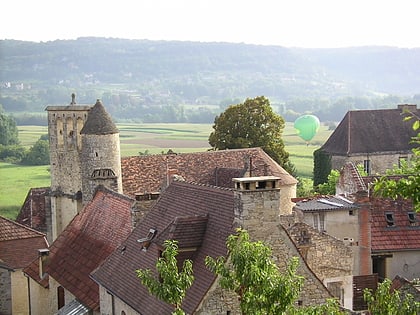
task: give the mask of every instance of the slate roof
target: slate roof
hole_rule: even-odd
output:
[[[46,211],[46,207],[48,203],[48,196],[50,189],[47,187],[40,188],[31,188],[28,193],[17,217],[16,222],[32,228],[43,233],[47,234]]]
[[[120,133],[116,126],[111,117],[106,111],[103,105],[100,100],[97,100],[96,104],[91,108],[88,114],[88,117],[80,133],[84,134],[103,135]]]
[[[204,265],[204,260],[207,255],[216,257],[227,254],[226,241],[227,237],[234,232],[233,222],[234,216],[234,205],[233,190],[210,186],[193,184],[179,181],[175,181],[170,184],[150,211],[137,226],[123,244],[90,276],[110,292],[141,314],[171,314],[174,308],[150,295],[146,287],[142,285],[136,275],[135,270],[140,269],[150,269],[155,272],[155,266],[163,240],[170,229],[175,237],[187,246],[202,244],[192,257],[195,280],[192,286],[188,291],[182,307],[187,313],[192,314],[215,279],[215,275],[210,272]],[[137,241],[147,236],[151,228],[157,230],[157,234],[146,252]],[[190,229],[187,234],[182,234],[182,226],[187,226],[187,221],[194,222],[196,229]],[[197,232],[203,232],[202,241],[197,243]]]
[[[131,207],[134,200],[100,186],[99,186],[92,201],[75,217],[53,243],[50,248],[49,261],[45,271],[67,290],[71,292],[78,300],[91,309],[99,310],[99,286],[88,276],[105,258],[109,256],[128,235],[131,231]],[[24,271],[31,277],[45,285],[36,273],[37,269],[37,261],[35,261]]]
[[[38,250],[43,249],[48,247],[48,242],[47,242],[44,234],[27,227],[16,222],[0,216],[0,261],[3,266],[7,266],[11,269],[22,269],[31,263],[35,259],[38,257]]]
[[[336,155],[345,155],[380,152],[400,152],[409,153],[416,145],[410,144],[411,138],[417,134],[412,128],[413,121],[403,121],[404,114],[401,109],[397,109],[361,110],[349,111],[328,139],[320,149],[324,151]],[[420,116],[420,110],[416,109],[414,113]]]
[[[408,212],[413,212],[413,206],[410,200],[393,200],[381,198],[373,198],[371,208],[371,242],[372,252],[385,251],[416,250],[420,250],[420,218],[419,214],[414,214],[416,222],[412,224],[409,222]],[[393,226],[389,226],[386,219],[386,214],[390,212],[393,216],[395,224]]]
[[[359,209],[359,207],[348,199],[338,196],[314,196],[316,197],[304,198],[295,198],[292,200],[296,202],[295,208],[305,212],[333,211],[340,210]]]
[[[293,185],[297,183],[297,180],[289,174],[265,153],[261,148],[250,148],[248,149],[240,149],[178,154],[133,156],[122,159],[122,178],[124,194],[134,198],[136,194],[141,194],[160,191],[162,187],[166,186],[168,181],[168,174],[175,174],[181,176],[187,181],[202,184],[233,188],[232,178],[244,175],[245,171],[250,170],[252,176],[264,176],[271,175],[280,177],[282,185]]]

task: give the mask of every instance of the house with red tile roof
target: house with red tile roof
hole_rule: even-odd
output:
[[[33,260],[38,259],[40,253],[43,249],[48,248],[48,243],[44,234],[13,221],[0,216],[0,314],[30,314],[28,292],[28,282],[22,270],[29,265]]]
[[[242,149],[213,151],[192,153],[170,154],[135,156],[123,158],[121,163],[122,169],[123,193],[133,198],[149,193],[159,192],[167,186],[174,176],[179,176],[190,182],[221,187],[233,188],[232,178],[237,177],[279,176],[282,191],[281,198],[280,214],[291,214],[293,204],[290,199],[296,196],[296,190],[297,180],[286,171],[260,148]]]
[[[404,121],[404,117],[408,115],[407,111],[419,116],[420,112],[416,105],[406,104],[401,104],[395,109],[361,110],[349,111],[328,139],[319,150],[325,154],[331,159],[331,169],[340,170],[346,162],[352,162],[357,165],[362,164],[367,174],[384,174],[387,169],[391,169],[394,165],[398,165],[402,160],[406,160],[412,158],[412,149],[419,145],[411,142],[412,137],[416,136],[416,132],[412,127],[412,122],[408,121]],[[314,168],[320,167],[319,163],[323,163],[315,158],[314,164]]]
[[[311,271],[285,228],[281,225],[278,212],[281,192],[281,178],[273,176],[234,178],[234,188],[219,187],[176,180],[170,183],[153,206],[138,223],[130,236],[90,275],[100,287],[100,308],[102,313],[129,314],[171,314],[173,307],[150,295],[146,287],[141,284],[135,272],[138,269],[149,269],[155,272],[156,262],[163,248],[163,243],[167,238],[179,241],[180,261],[187,258],[192,260],[195,279],[184,300],[182,307],[189,314],[239,314],[238,301],[236,297],[220,288],[216,276],[207,269],[204,262],[206,256],[218,257],[227,255],[226,240],[229,235],[235,232],[235,228],[240,226],[248,230],[252,240],[262,240],[273,249],[273,257],[282,270],[293,255],[300,258],[299,273],[306,278],[300,300],[301,305],[308,305],[321,303],[331,296],[319,278]]]
[[[346,194],[359,206],[362,213],[368,213],[368,217],[364,218],[359,218],[359,228],[361,236],[368,241],[371,258],[371,264],[373,273],[377,273],[380,279],[387,278],[392,279],[398,275],[409,280],[420,277],[420,224],[418,215],[414,210],[412,201],[404,199],[398,199],[394,200],[377,196],[371,191],[375,178],[374,176],[369,176],[361,177],[353,163],[348,163],[341,171],[340,179],[337,185],[337,191]],[[393,176],[392,178],[398,180],[398,177]],[[344,220],[339,224],[345,224]]]
[[[134,200],[128,197],[110,190],[100,185],[96,191],[93,198],[80,213],[79,212],[64,230],[50,246],[43,261],[35,260],[23,271],[30,277],[31,287],[30,293],[31,297],[31,314],[54,314],[62,307],[71,303],[78,307],[82,306],[91,311],[97,312],[99,308],[99,287],[88,275],[111,254],[130,233],[132,229],[131,218],[131,210]]]

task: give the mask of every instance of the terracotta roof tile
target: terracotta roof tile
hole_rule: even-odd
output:
[[[225,242],[228,236],[234,232],[233,222],[234,212],[234,205],[233,190],[175,181],[162,194],[160,198],[127,239],[97,270],[92,273],[92,278],[134,309],[143,314],[170,314],[172,310],[171,306],[154,298],[140,282],[135,273],[136,269],[150,269],[155,271],[155,265],[161,249],[160,243],[163,238],[162,233],[166,234],[172,228],[172,232],[179,237],[182,242],[188,243],[187,235],[178,234],[178,227],[184,226],[187,221],[193,222],[199,232],[204,232],[201,245],[193,257],[193,265],[195,280],[192,287],[188,291],[182,307],[188,314],[193,312],[215,279],[214,275],[204,266],[204,260],[207,255],[214,257],[226,255],[227,251]],[[147,251],[143,251],[137,240],[146,237],[150,228],[157,229],[156,242],[152,242]],[[198,237],[195,230],[191,229],[190,238]],[[205,231],[203,224],[207,221]],[[196,242],[192,239],[190,244]],[[114,270],[119,270],[118,274]]]
[[[47,273],[60,283],[64,288],[68,290],[85,305],[96,311],[99,307],[99,289],[97,284],[90,279],[89,275],[104,259],[110,255],[129,234],[131,230],[131,206],[134,201],[126,197],[99,186],[93,199],[71,222],[50,247],[49,262],[46,268]],[[29,275],[37,277],[32,273],[36,268],[36,261],[26,271]]]
[[[45,209],[48,204],[49,198],[48,199],[49,188],[45,187],[40,188],[31,188],[28,193],[26,197],[23,205],[16,219],[16,222],[32,228],[43,233],[47,233],[46,213]]]
[[[250,176],[262,176],[271,175],[280,177],[282,184],[287,185],[297,184],[297,180],[289,174],[269,157],[261,148],[250,148],[246,149],[227,150],[191,153],[160,155],[151,155],[127,157],[122,159],[122,177],[124,194],[134,198],[136,194],[141,194],[159,191],[168,184],[168,174],[175,174],[181,176],[188,182],[225,187],[233,187],[231,179],[239,175],[243,176],[246,170],[251,172]]]
[[[420,250],[420,218],[413,211],[413,207],[411,202],[407,200],[394,200],[379,198],[373,198],[371,210],[371,236],[372,252],[385,251],[408,250]],[[394,224],[390,225],[387,221],[386,214],[392,215]],[[414,224],[410,222],[408,212],[413,213],[415,220]]]
[[[4,264],[13,269],[21,269],[25,267],[38,257],[38,250],[48,247],[48,244],[45,238],[45,235],[11,220],[1,217],[0,218],[0,260]]]

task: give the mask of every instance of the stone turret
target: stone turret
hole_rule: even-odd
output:
[[[121,161],[120,150],[119,131],[109,115],[106,111],[99,99],[89,112],[87,120],[80,133],[82,140],[81,160],[82,178],[82,199],[84,204],[91,200],[97,186],[102,185],[121,194],[122,192]]]

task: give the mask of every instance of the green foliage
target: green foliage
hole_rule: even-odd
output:
[[[205,261],[206,265],[211,271],[220,276],[220,284],[222,288],[235,292],[238,295],[242,314],[250,314],[254,315],[265,314],[280,314],[285,311],[297,298],[304,280],[301,276],[297,275],[298,259],[294,258],[291,260],[286,272],[282,274],[275,263],[272,259],[272,253],[270,248],[261,242],[250,242],[248,233],[244,230],[238,229],[237,234],[229,236],[226,243],[229,253],[229,258],[223,257],[213,258],[208,256]]]
[[[313,182],[313,180],[309,178],[300,178],[299,176],[298,180],[299,180],[297,187],[297,197],[308,197],[314,195]]]
[[[368,305],[368,309],[371,315],[387,315],[391,314],[408,315],[415,315],[420,313],[420,302],[414,300],[412,295],[408,294],[403,296],[396,290],[391,293],[390,289],[391,287],[391,282],[389,279],[385,279],[382,283],[379,284],[377,289],[374,293],[371,289],[364,289],[364,299]]]
[[[15,145],[19,143],[18,136],[18,130],[14,118],[5,114],[5,113],[0,111],[0,144],[3,145]]]
[[[47,140],[43,140],[39,139],[29,150],[25,157],[22,160],[22,164],[27,165],[46,165],[50,164],[49,146],[49,142]]]
[[[140,269],[136,270],[137,275],[140,279],[141,283],[147,287],[150,293],[166,303],[171,304],[175,309],[172,315],[181,315],[185,314],[181,307],[182,301],[185,296],[187,291],[191,286],[194,280],[192,264],[191,260],[184,260],[181,272],[178,269],[178,263],[176,257],[178,253],[178,246],[177,241],[171,240],[167,240],[163,243],[165,248],[156,264],[156,269],[159,275],[159,279],[155,278],[150,269],[142,270]]]
[[[27,151],[23,146],[17,145],[9,145],[5,146],[0,144],[0,161],[17,164],[18,163],[20,163],[23,158],[27,155]]]
[[[326,303],[319,305],[302,307],[298,308],[296,307],[292,307],[287,310],[285,314],[288,315],[345,315],[346,313],[340,309],[339,302],[335,299],[328,299]]]
[[[319,194],[326,195],[334,195],[336,191],[336,185],[338,181],[340,174],[341,173],[337,170],[331,170],[330,174],[328,175],[328,179],[326,183],[320,184],[317,186],[316,190]]]
[[[316,150],[313,154],[314,156],[314,179],[313,177],[314,183],[314,187],[316,187],[321,184],[325,183],[328,181],[328,177],[331,172],[332,168],[331,163],[331,157],[326,153],[320,149]]]
[[[291,173],[295,172],[292,165],[289,160],[289,154],[285,150],[282,135],[285,123],[282,117],[274,113],[268,99],[263,96],[252,99],[246,99],[244,103],[230,106],[225,111],[215,118],[213,127],[214,131],[209,135],[209,143],[215,150],[236,149],[243,148],[260,147],[281,166]]]
[[[385,197],[396,199],[400,197],[410,199],[413,201],[414,209],[418,212],[420,212],[420,148],[415,148],[413,151],[413,156],[409,164],[407,163],[403,163],[401,168],[396,167],[388,172],[374,183],[374,190],[375,194]],[[405,120],[415,118],[415,121],[413,125],[414,130],[420,130],[420,117],[410,116]],[[395,179],[389,178],[389,175],[394,175],[392,174],[403,175],[400,179]],[[413,142],[420,144],[420,132],[413,140]]]

